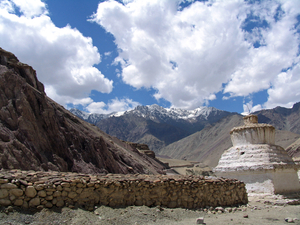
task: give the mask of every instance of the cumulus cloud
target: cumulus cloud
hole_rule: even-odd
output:
[[[119,56],[114,60],[122,66],[121,76],[124,82],[136,88],[153,88],[158,91],[154,95],[156,99],[164,98],[172,103],[172,107],[194,108],[214,98],[214,94],[221,91],[231,97],[240,96],[245,97],[262,90],[268,90],[269,98],[263,107],[269,107],[274,104],[286,103],[300,101],[300,97],[297,93],[281,95],[281,99],[275,95],[279,92],[283,93],[279,86],[286,85],[287,90],[300,80],[297,57],[300,37],[296,27],[297,17],[300,13],[300,1],[266,1],[250,3],[243,1],[221,1],[195,2],[185,8],[178,8],[181,1],[167,0],[146,0],[140,1],[136,0],[119,2],[110,0],[99,4],[97,12],[90,18],[112,34],[119,49]],[[254,21],[259,25],[253,28],[247,26]],[[282,70],[290,67],[294,68],[283,75]]]
[[[107,104],[106,104],[103,102],[93,102],[89,104],[85,109],[91,113],[93,113],[108,114],[114,112],[127,111],[132,109],[139,105],[139,103],[127,98],[121,99],[116,98],[112,100]]]
[[[272,87],[268,90],[269,98],[268,100],[265,104],[265,108],[273,108],[279,105],[284,107],[288,107],[288,108],[292,107],[295,102],[299,101],[300,97],[300,78],[299,80],[300,74],[300,64],[298,63],[295,67],[279,74],[274,81]]]
[[[261,104],[260,104],[253,106],[253,101],[251,100],[246,103],[244,100],[243,107],[243,112],[240,114],[245,115],[249,115],[251,113],[261,110],[262,108]]]
[[[29,64],[37,71],[38,79],[44,83],[47,95],[61,104],[65,105],[69,103],[91,103],[92,99],[89,96],[91,90],[95,90],[105,93],[111,93],[113,86],[113,82],[105,77],[94,65],[100,63],[100,55],[97,48],[92,43],[92,39],[84,36],[76,29],[68,25],[62,28],[56,27],[50,19],[45,3],[39,0],[5,0],[0,2],[0,39],[1,47],[12,52],[18,57],[20,61]]]

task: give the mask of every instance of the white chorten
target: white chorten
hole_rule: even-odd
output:
[[[244,125],[242,126],[233,128],[230,133],[233,145],[234,146],[224,152],[217,166],[214,170],[215,174],[218,176],[229,178],[235,178],[244,182],[248,193],[261,193],[278,194],[291,193],[300,191],[300,185],[297,173],[297,167],[292,159],[283,148],[275,144],[275,129],[273,126],[266,124],[259,124],[258,121],[257,116],[254,115],[244,116]]]

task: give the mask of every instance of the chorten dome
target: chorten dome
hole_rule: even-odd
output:
[[[300,191],[300,186],[297,171],[297,166],[292,159],[283,148],[275,144],[275,128],[268,124],[259,124],[257,116],[254,115],[244,116],[244,125],[242,126],[233,128],[230,133],[233,147],[225,151],[221,157],[217,166],[214,170],[215,175],[230,178],[235,178],[245,182],[248,193],[269,193],[273,194],[282,193],[288,193]]]

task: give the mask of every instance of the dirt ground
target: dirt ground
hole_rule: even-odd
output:
[[[65,207],[60,209],[56,208],[52,209],[30,210],[22,210],[17,207],[0,208],[0,224],[10,224],[14,225],[23,224],[55,225],[62,224],[75,224],[73,225],[92,224],[106,225],[113,224],[131,225],[144,224],[159,224],[174,225],[179,224],[184,225],[197,224],[197,218],[203,217],[205,224],[270,224],[289,224],[284,220],[288,220],[294,224],[300,224],[300,206],[299,195],[290,200],[283,199],[283,196],[249,196],[249,204],[235,207],[213,208],[190,210],[178,208],[174,209],[157,207],[133,206],[122,208],[112,208],[104,206],[95,207],[94,211],[88,211],[81,209],[72,209]]]

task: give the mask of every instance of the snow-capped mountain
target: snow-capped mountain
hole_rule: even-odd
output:
[[[73,108],[69,110],[71,113],[84,120],[87,120],[90,114],[90,113],[85,112],[75,108]]]
[[[153,120],[157,120],[162,121],[166,119],[180,120],[185,120],[192,121],[196,119],[197,117],[201,117],[201,119],[205,119],[207,120],[209,116],[213,113],[221,112],[222,111],[212,107],[200,107],[193,110],[188,110],[177,108],[164,108],[155,104],[154,105],[142,106],[138,106],[133,110],[123,113],[126,114],[134,114],[138,116]]]
[[[116,113],[106,114],[90,113],[85,112],[74,108],[73,108],[69,111],[78,117],[90,123],[95,124],[103,119],[109,118],[111,116],[115,114]]]
[[[211,107],[202,107],[192,110],[188,110],[176,108],[166,108],[156,105],[150,105],[146,106],[137,106],[135,109],[122,112],[107,114],[87,113],[74,109],[69,110],[77,116],[95,125],[108,134],[117,137],[122,140],[140,143],[148,144],[149,148],[154,151],[157,152],[163,147],[174,142],[203,129],[206,126],[208,126],[227,116],[232,113],[224,111]]]
[[[199,119],[204,120],[208,120],[210,116],[213,116],[223,111],[217,109],[213,107],[200,107],[193,110],[188,110],[177,108],[164,108],[155,104],[154,105],[138,106],[134,109],[123,112],[116,112],[108,114],[89,113],[76,109],[71,109],[70,112],[82,119],[93,124],[95,124],[100,121],[107,118],[112,117],[120,117],[126,115],[134,115],[142,118],[149,119],[156,122],[165,122],[169,120],[174,120],[176,121],[181,120],[185,120],[190,122],[194,122]]]

